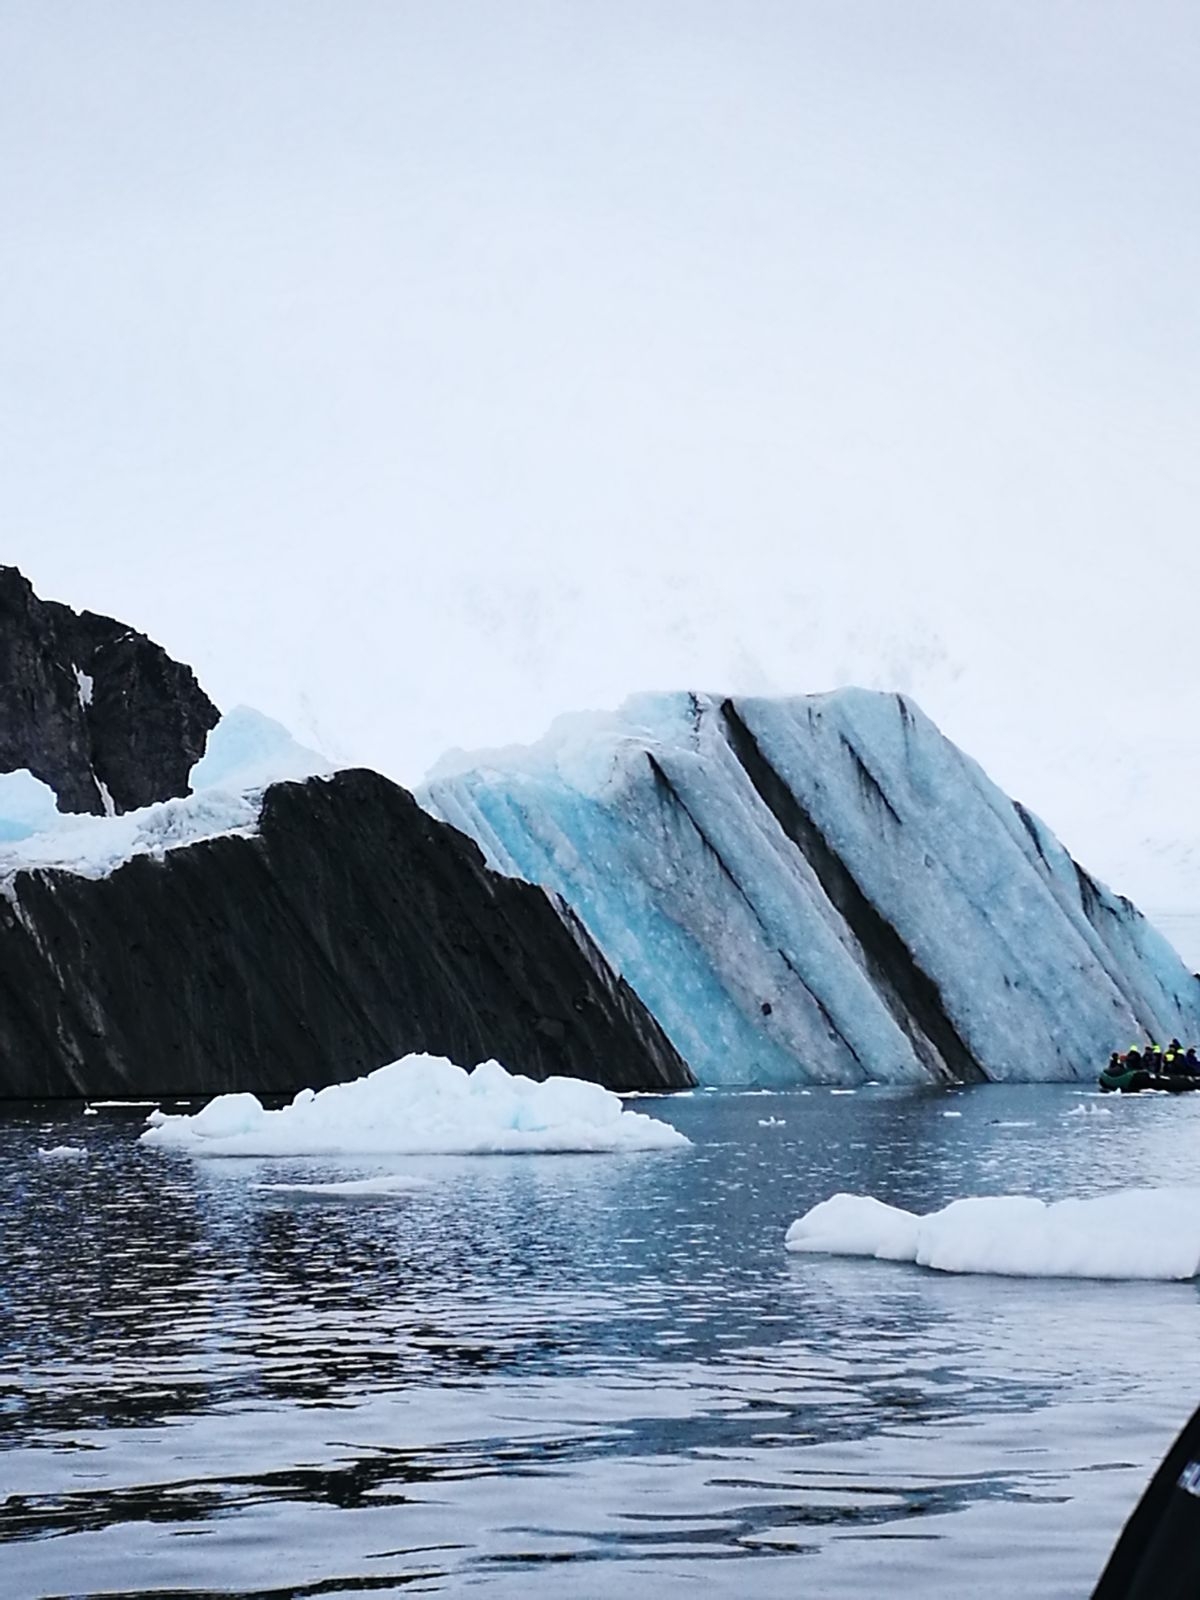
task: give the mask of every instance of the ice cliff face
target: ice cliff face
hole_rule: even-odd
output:
[[[475,844],[425,813],[407,792],[373,772],[347,771],[275,786],[225,817],[215,797],[188,826],[213,818],[239,831],[170,847],[190,802],[170,802],[141,817],[131,859],[108,870],[95,840],[88,839],[88,872],[19,866],[4,879],[0,905],[0,1097],[195,1095],[242,1089],[279,1094],[353,1078],[406,1054],[430,1052],[469,1067],[490,1057],[527,1076],[576,1075],[618,1090],[681,1088],[694,1082],[686,1066],[633,992],[614,975],[574,917],[537,888],[488,871]],[[97,825],[123,832],[127,818]]]
[[[435,812],[476,838],[497,869],[550,887],[571,905],[610,960],[644,999],[703,1082],[720,1083],[960,1081],[1091,1077],[1111,1052],[1146,1034],[1162,1040],[1200,1034],[1200,983],[1133,906],[1093,881],[1038,820],[1003,794],[904,697],[850,690],[778,701],[685,695],[639,697],[608,719],[564,719],[539,747],[448,759],[434,774],[423,798]]]
[[[55,791],[62,811],[88,813],[123,812],[187,793],[189,769],[204,750],[206,734],[218,722],[218,711],[200,688],[192,672],[143,635],[111,619],[39,599],[18,569],[0,566],[0,773],[26,768]]]

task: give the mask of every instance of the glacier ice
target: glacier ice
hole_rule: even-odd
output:
[[[1137,909],[1090,878],[1037,818],[1007,797],[904,696],[842,689],[827,695],[736,699],[685,693],[636,697],[614,714],[561,719],[539,745],[448,758],[431,773],[422,801],[478,841],[494,868],[547,886],[563,899],[654,1013],[703,1083],[748,1083],[1064,1079],[1092,1076],[1109,1053],[1141,1038],[1200,1033],[1200,985]]]
[[[440,1057],[413,1054],[353,1081],[300,1092],[288,1106],[267,1111],[253,1093],[219,1095],[195,1115],[152,1112],[142,1143],[213,1156],[464,1154],[642,1151],[684,1147],[690,1142],[671,1125],[625,1108],[619,1096],[594,1083],[557,1076],[536,1083],[489,1060],[469,1072]]]
[[[0,842],[12,842],[22,840],[58,825],[60,818],[56,797],[52,788],[37,778],[27,768],[0,774]]]
[[[208,790],[242,793],[262,790],[276,782],[330,775],[336,768],[326,757],[299,744],[282,724],[247,706],[238,706],[225,713],[209,733],[204,754],[192,768],[189,781],[193,793]]]
[[[1200,1275],[1200,1189],[1196,1188],[1130,1189],[1085,1199],[1069,1198],[1049,1203],[1025,1195],[962,1198],[931,1214],[919,1215],[863,1195],[838,1194],[810,1209],[790,1226],[784,1243],[791,1252],[874,1257],[881,1260],[911,1262],[940,1271],[1011,1276],[1186,1280]]]
[[[118,815],[69,814],[59,817],[54,826],[0,846],[0,891],[13,896],[15,875],[24,871],[55,868],[91,878],[105,877],[136,855],[159,856],[171,849],[220,835],[254,832],[261,807],[259,797],[207,792],[184,799],[170,800]]]
[[[298,744],[281,724],[250,708],[239,707],[224,715],[209,734],[206,751],[190,771],[190,796],[159,802],[121,814],[59,813],[53,790],[25,771],[0,775],[0,891],[12,896],[14,876],[22,870],[59,869],[94,878],[104,877],[136,855],[159,856],[168,850],[221,835],[254,833],[260,813],[263,790],[275,782],[329,775],[335,768],[325,757]]]

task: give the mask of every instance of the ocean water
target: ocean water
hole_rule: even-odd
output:
[[[0,1586],[2,1596],[463,1594],[493,1597],[659,1597],[1086,1596],[1150,1472],[1200,1397],[1200,1293],[1194,1283],[1099,1283],[942,1276],[908,1265],[788,1256],[785,1227],[812,1203],[844,1189],[927,1210],[966,1193],[1028,1192],[1047,1198],[1196,1180],[1200,1097],[1099,1098],[1076,1087],[762,1095],[706,1093],[643,1104],[690,1135],[691,1151],[630,1156],[203,1163],[138,1147],[138,1114],[11,1107],[0,1115]],[[360,1178],[381,1172],[423,1175],[429,1186],[373,1198],[326,1198],[263,1188],[273,1181]],[[77,1160],[39,1154],[63,1143],[85,1150]]]

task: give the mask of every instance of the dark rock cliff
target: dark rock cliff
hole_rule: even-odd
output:
[[[120,622],[39,599],[26,578],[14,567],[0,567],[0,772],[26,767],[55,790],[63,811],[104,814],[106,791],[113,809],[122,812],[188,793],[188,774],[219,715],[189,668],[175,661],[156,643]]]
[[[469,1066],[488,1057],[537,1079],[557,1073],[589,1079],[618,1090],[683,1088],[694,1081],[685,1063],[631,989],[613,974],[577,920],[539,888],[492,873],[474,842],[423,812],[407,792],[377,774],[360,770],[269,789],[255,837],[223,836],[154,856],[140,855],[98,881],[59,871],[18,874],[0,905],[0,1096],[187,1096],[243,1089],[280,1094],[354,1077],[409,1052],[429,1051]]]

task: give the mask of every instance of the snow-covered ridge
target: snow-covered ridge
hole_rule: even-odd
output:
[[[0,892],[11,897],[17,873],[40,869],[66,870],[90,878],[104,877],[136,855],[162,856],[166,851],[222,835],[253,834],[260,816],[263,792],[274,782],[330,774],[335,768],[326,758],[296,743],[282,725],[247,707],[238,707],[224,716],[209,735],[205,753],[191,770],[190,796],[161,802],[120,815],[60,814],[53,791],[26,771],[0,775]]]
[[[867,1196],[839,1194],[817,1205],[789,1227],[785,1247],[792,1252],[869,1257],[916,1264],[945,1272],[1017,1276],[1185,1280],[1200,1276],[1200,1188],[1130,1189],[1089,1199],[1070,1198],[1048,1203],[1026,1196],[973,1197],[959,1200],[936,1212],[921,1216]]]
[[[831,694],[774,700],[683,694],[636,697],[614,714],[560,720],[537,746],[450,757],[435,769],[422,797],[434,812],[475,838],[495,868],[556,890],[651,1009],[704,1083],[834,1082],[1091,1077],[1108,1054],[1147,1033],[1159,1039],[1200,1034],[1200,985],[1134,906],[1089,878],[1038,819],[1010,800],[905,697],[845,689]]]
[[[690,1141],[670,1125],[624,1108],[619,1096],[594,1083],[557,1076],[538,1083],[489,1061],[468,1072],[443,1058],[415,1054],[351,1082],[300,1092],[289,1106],[269,1112],[252,1093],[218,1096],[196,1115],[152,1114],[142,1143],[211,1156],[346,1156],[412,1154],[471,1154],[636,1151],[685,1147]]]

